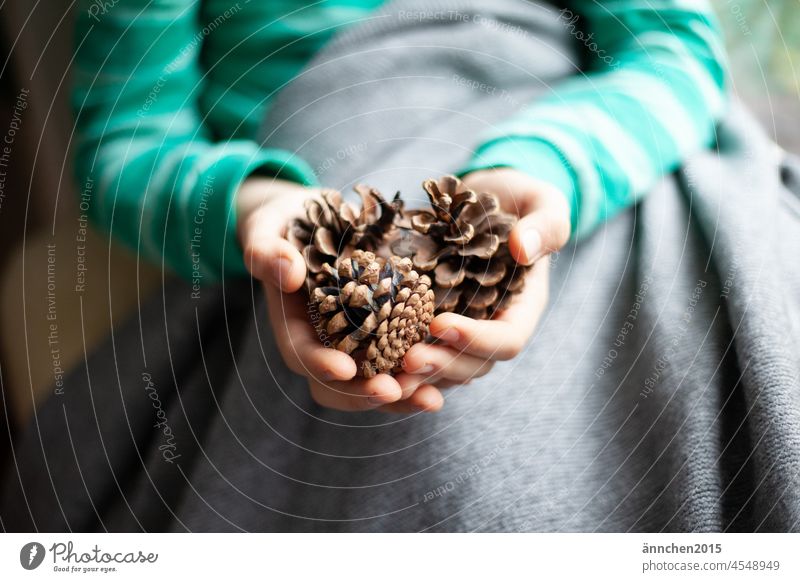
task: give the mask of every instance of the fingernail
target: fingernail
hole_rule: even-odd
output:
[[[537,258],[541,251],[542,243],[541,236],[535,228],[529,228],[523,232],[521,238],[524,251],[528,261],[532,261]]]
[[[279,257],[271,260],[271,269],[273,278],[278,285],[282,286],[283,282],[288,280],[291,272],[291,261],[284,257]]]
[[[448,328],[434,335],[443,341],[450,343],[458,342],[459,336],[459,332],[454,328]]]
[[[426,364],[418,369],[414,370],[406,370],[407,373],[417,375],[428,374],[434,371],[434,366],[431,364]]]
[[[422,412],[430,413],[434,413],[438,411],[437,405],[429,403],[427,404],[415,404],[414,407],[418,410]]]
[[[386,396],[369,396],[367,399],[371,405],[377,406],[390,403],[394,401],[390,398]]]

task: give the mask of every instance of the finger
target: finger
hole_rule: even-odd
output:
[[[296,292],[303,284],[306,274],[306,264],[301,254],[284,236],[286,226],[291,219],[301,213],[304,199],[310,195],[283,196],[265,203],[251,212],[241,226],[241,237],[246,267],[255,278],[269,283],[286,292]]]
[[[435,376],[419,375],[415,375],[401,373],[394,377],[400,385],[403,392],[402,400],[407,400],[421,387],[428,384],[434,385],[437,389],[450,388],[460,386],[465,386],[471,383],[471,380],[461,381],[450,380],[439,378]]]
[[[543,256],[558,250],[566,244],[570,235],[570,212],[565,196],[554,188],[541,188],[529,195],[530,199],[526,207],[530,211],[523,214],[509,235],[509,250],[513,258],[519,263],[525,265],[530,265]]]
[[[426,384],[419,387],[410,398],[382,406],[378,410],[385,412],[408,414],[418,412],[437,412],[444,406],[444,398],[439,390],[434,385]]]
[[[268,315],[279,350],[287,366],[295,373],[322,381],[342,381],[352,379],[357,373],[356,363],[351,357],[343,352],[325,346],[310,319],[306,303],[300,294],[285,294],[270,285],[264,285],[267,298]]]
[[[434,385],[439,389],[447,389],[455,387],[468,386],[472,381],[460,382],[445,380],[438,380]]]
[[[493,320],[477,320],[452,313],[439,314],[430,324],[430,333],[441,340],[448,346],[467,354],[486,359],[497,360],[508,360],[519,354],[533,332],[546,305],[548,293],[547,285],[548,261],[538,261],[526,278],[526,283],[522,291],[516,295],[508,307],[502,311]]]
[[[270,231],[266,226],[258,225],[247,231],[243,244],[245,265],[254,278],[261,280],[276,288],[288,293],[298,291],[303,285],[306,275],[306,266],[302,255],[292,244],[281,236]]]
[[[485,359],[500,360],[508,360],[519,354],[529,334],[523,332],[522,328],[505,321],[489,320],[476,320],[453,313],[445,313],[436,317],[431,324],[430,333],[445,342],[449,346],[464,353]]]
[[[401,387],[402,393],[401,400],[405,400],[411,397],[417,389],[423,385],[432,383],[430,377],[427,375],[418,375],[403,373],[401,372],[395,376],[395,379]]]
[[[318,382],[314,380],[308,381],[312,397],[319,405],[341,411],[364,411],[374,409],[400,400],[402,391],[395,379],[386,374],[380,374],[368,379],[358,378],[345,382]]]
[[[493,365],[492,361],[459,351],[448,346],[419,343],[409,349],[404,358],[404,372],[426,378],[429,383],[438,384],[438,380],[448,380],[462,383],[484,375],[490,371]]]

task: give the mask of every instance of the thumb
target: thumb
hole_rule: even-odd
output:
[[[259,225],[257,220],[247,231],[243,239],[245,265],[253,277],[273,286],[287,293],[295,292],[301,288],[306,278],[306,267],[304,258],[298,250],[288,241],[279,235],[275,230],[267,228],[267,225]]]
[[[509,236],[509,249],[513,258],[521,265],[531,265],[538,259],[547,254],[557,251],[565,245],[569,239],[571,227],[569,207],[564,196],[557,190],[543,192],[539,192],[532,211],[519,219]]]

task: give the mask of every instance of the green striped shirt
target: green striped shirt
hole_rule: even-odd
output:
[[[209,280],[246,273],[236,235],[235,194],[242,181],[255,170],[310,185],[317,183],[311,167],[288,151],[261,148],[253,139],[271,99],[336,31],[365,19],[383,0],[328,0],[309,5],[297,1],[165,0],[81,0],[77,23],[73,102],[76,119],[76,172],[79,183],[94,183],[87,214],[100,226],[144,256],[189,278]],[[688,155],[713,143],[715,122],[725,107],[725,64],[719,28],[705,0],[587,0],[562,3],[561,20],[568,31],[585,47],[588,61],[576,75],[484,136],[465,172],[488,167],[514,167],[559,186],[571,200],[573,230],[580,237],[631,204]]]

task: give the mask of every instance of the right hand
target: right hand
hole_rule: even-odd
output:
[[[443,399],[439,390],[432,386],[413,383],[404,386],[388,374],[379,374],[370,379],[356,378],[357,367],[355,361],[344,352],[324,347],[317,336],[309,316],[307,299],[301,291],[306,277],[305,262],[300,252],[284,238],[285,229],[292,219],[303,215],[303,204],[306,199],[319,195],[319,190],[277,179],[254,176],[246,180],[237,193],[237,230],[247,268],[254,277],[263,283],[267,299],[269,318],[280,352],[288,368],[307,379],[312,398],[321,406],[344,411],[364,411],[378,408],[388,412],[436,411],[442,407]]]

